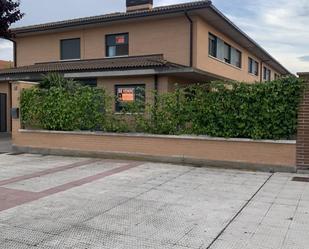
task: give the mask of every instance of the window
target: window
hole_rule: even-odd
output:
[[[106,57],[125,56],[127,56],[129,53],[128,33],[124,33],[126,34],[107,35],[106,38]]]
[[[276,73],[275,72],[274,78],[275,76],[275,80],[279,79],[280,77],[280,75]]]
[[[242,60],[241,58],[242,54],[240,51],[234,48],[232,48],[231,51],[231,64],[237,67],[241,68]]]
[[[97,78],[85,78],[81,79],[77,79],[75,80],[83,85],[93,87],[97,87]]]
[[[238,49],[234,48],[227,43],[210,33],[209,34],[209,55],[227,63],[235,66],[241,68],[241,58],[242,54]]]
[[[270,81],[271,79],[271,70],[265,67],[263,67],[263,79],[266,81]]]
[[[224,43],[224,60],[225,62],[230,64],[231,62],[231,46],[226,43]]]
[[[80,38],[75,38],[77,39],[68,39],[62,40],[60,41],[61,51],[61,57],[60,55],[61,60],[67,60],[80,59]]]
[[[209,34],[209,54],[214,57],[217,57],[217,37],[211,34]]]
[[[117,100],[116,101],[116,112],[120,112],[124,110],[128,104],[136,102],[137,106],[137,108],[139,108],[138,112],[142,112],[144,110],[145,104],[145,85],[140,84],[142,85],[116,85],[115,87]]]
[[[259,75],[259,63],[253,59],[249,57],[248,72],[257,76]]]

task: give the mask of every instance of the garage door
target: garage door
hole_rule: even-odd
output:
[[[3,93],[0,93],[0,132],[6,132],[7,130],[7,95]]]

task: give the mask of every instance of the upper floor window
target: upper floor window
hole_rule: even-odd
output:
[[[224,62],[235,66],[241,68],[241,59],[242,53],[238,50],[222,40],[214,35],[210,33],[209,34],[209,55],[217,58],[220,60],[224,61]]]
[[[231,62],[231,46],[229,44],[225,43],[224,44],[223,48],[224,50],[224,60],[225,62],[230,64]]]
[[[65,39],[60,41],[60,45],[61,49],[60,50],[61,54],[60,58],[62,59],[60,60],[68,60],[79,59],[81,58],[81,54],[80,50],[81,50],[80,42],[80,38],[77,38],[73,39]]]
[[[209,54],[214,57],[217,57],[217,37],[211,34],[209,34]]]
[[[126,56],[129,54],[129,50],[128,33],[123,33],[125,34],[121,34],[107,35],[106,38],[106,57],[125,56]]]
[[[270,81],[271,79],[271,70],[266,67],[263,67],[263,79],[266,81]]]
[[[238,50],[234,48],[232,48],[231,51],[231,64],[237,67],[241,68],[242,60],[242,53]]]
[[[275,76],[275,80],[279,79],[280,77],[280,75],[276,73],[275,72],[274,78]]]
[[[249,57],[248,68],[248,72],[257,76],[259,75],[259,63],[253,59]]]

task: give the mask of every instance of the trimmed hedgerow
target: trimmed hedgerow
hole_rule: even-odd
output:
[[[53,85],[47,89],[35,88],[23,91],[21,100],[22,120],[23,125],[27,127],[54,130],[97,130],[117,132],[140,132],[158,134],[190,134],[226,137],[264,139],[288,139],[296,134],[297,124],[297,113],[304,85],[302,81],[295,77],[288,77],[265,83],[248,84],[233,82],[215,82],[203,85],[194,85],[187,88],[180,88],[176,87],[176,91],[155,96],[156,102],[152,104],[136,103],[126,106],[121,114],[113,114],[110,101],[114,99],[102,90],[78,85],[73,86],[70,80],[71,87],[66,88],[63,83],[58,86]]]

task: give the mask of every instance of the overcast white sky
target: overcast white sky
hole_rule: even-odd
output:
[[[261,45],[293,73],[303,71],[309,71],[309,0],[212,0],[213,4],[226,15],[244,31]],[[101,14],[125,10],[125,0],[25,0],[21,0],[21,8],[26,14],[22,21],[18,22],[15,26],[21,26],[40,23]],[[12,59],[12,46],[8,41],[0,40],[0,59]],[[191,0],[154,0],[155,6],[173,4],[183,2],[188,2]]]

